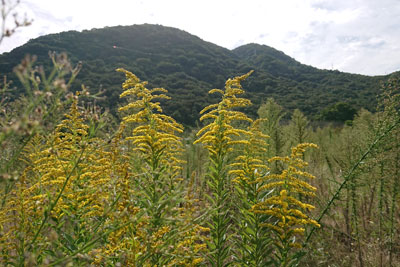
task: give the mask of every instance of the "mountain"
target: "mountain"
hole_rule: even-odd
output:
[[[285,107],[289,109],[293,109],[297,108],[310,115],[319,113],[323,108],[333,105],[338,102],[346,102],[358,108],[363,107],[373,111],[376,104],[376,96],[379,92],[381,82],[387,80],[389,76],[376,76],[374,77],[340,72],[336,70],[322,70],[309,66],[300,63],[286,55],[282,52],[268,46],[255,44],[248,44],[232,50],[241,60],[254,67],[258,72],[258,76],[254,75],[255,84],[252,84],[251,88],[260,88],[264,94],[272,97]]]
[[[48,51],[66,52],[74,63],[82,61],[83,67],[74,84],[74,89],[79,89],[82,82],[93,92],[103,89],[105,97],[100,104],[115,113],[121,102],[118,95],[122,92],[121,84],[124,80],[123,74],[115,72],[116,68],[122,67],[136,74],[140,79],[149,81],[149,87],[165,87],[173,99],[162,103],[166,113],[172,116],[180,122],[192,126],[199,117],[199,111],[208,104],[216,101],[215,97],[207,95],[211,88],[223,88],[225,80],[230,77],[245,73],[252,69],[254,73],[243,85],[254,105],[246,110],[250,115],[255,116],[259,105],[269,97],[273,97],[276,101],[288,110],[298,108],[310,117],[314,117],[327,106],[340,102],[347,102],[357,108],[363,107],[373,111],[376,102],[374,97],[378,94],[380,82],[386,80],[387,76],[373,77],[344,73],[338,71],[320,70],[300,63],[281,52],[265,45],[249,44],[230,50],[220,47],[181,30],[164,26],[144,24],[140,25],[108,27],[100,29],[85,30],[81,32],[71,31],[48,35],[31,40],[26,44],[0,56],[0,73],[13,77],[12,70],[26,54],[38,55],[38,64],[42,64],[47,69],[50,65]]]

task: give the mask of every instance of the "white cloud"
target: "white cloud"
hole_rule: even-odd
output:
[[[318,67],[372,75],[388,73],[400,69],[400,20],[400,2],[396,0],[313,0],[253,0],[243,1],[207,0],[199,1],[171,0],[167,1],[157,0],[115,0],[111,1],[77,0],[62,1],[46,0],[25,0],[18,11],[25,10],[28,16],[35,20],[32,26],[19,30],[17,34],[2,44],[0,51],[8,51],[32,38],[45,34],[69,30],[82,30],[107,26],[151,23],[180,28],[203,39],[231,49],[243,44],[254,42],[271,46],[286,53],[302,63]]]
[[[400,6],[398,1],[386,1],[381,3],[388,6],[380,6],[376,4],[379,1],[353,1],[358,4],[352,6],[348,4],[341,5],[339,0],[337,6],[329,6],[322,10],[328,10],[328,14],[338,12],[349,19],[337,20],[332,20],[325,23],[318,21],[311,25],[311,34],[305,36],[295,53],[298,60],[323,68],[333,68],[348,72],[368,74],[383,74],[392,72],[397,70],[400,62],[399,54],[400,48],[399,42],[400,30],[398,19],[400,12]],[[349,16],[345,13],[354,15]]]

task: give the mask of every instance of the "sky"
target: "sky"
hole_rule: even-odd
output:
[[[21,17],[25,15],[33,21],[31,26],[19,29],[11,38],[7,38],[0,46],[0,53],[9,51],[33,38],[48,34],[71,30],[87,30],[109,26],[141,24],[145,23],[156,24],[178,28],[197,36],[204,40],[232,50],[241,45],[249,43],[265,44],[283,52],[302,63],[319,68],[368,75],[383,75],[400,70],[400,0],[241,0],[111,0],[22,0],[16,11]],[[6,25],[12,25],[10,20]]]

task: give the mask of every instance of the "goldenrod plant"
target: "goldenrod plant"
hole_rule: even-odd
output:
[[[184,162],[181,158],[182,146],[181,138],[177,135],[183,131],[183,127],[169,116],[162,114],[160,103],[154,100],[159,99],[169,99],[164,88],[146,89],[147,82],[142,82],[132,73],[122,69],[117,70],[126,74],[126,80],[123,84],[124,91],[120,97],[131,97],[131,101],[118,110],[123,111],[131,111],[132,113],[122,117],[122,125],[134,125],[131,134],[125,139],[132,143],[134,152],[139,156],[135,159],[140,160],[140,168],[128,174],[129,179],[133,179],[137,191],[134,195],[137,205],[143,212],[143,229],[137,229],[131,234],[132,242],[139,242],[138,246],[143,246],[143,252],[137,254],[135,260],[136,265],[162,266],[168,264],[172,261],[180,262],[179,257],[174,251],[177,244],[183,244],[179,240],[181,235],[193,234],[194,229],[186,226],[182,232],[184,222],[188,223],[187,218],[180,218],[179,205],[185,205],[183,190],[182,166]],[[193,239],[187,245],[196,246]],[[193,264],[202,261],[198,256]],[[196,249],[197,253],[201,249]],[[189,216],[190,212],[185,214]]]
[[[208,223],[210,230],[210,236],[208,260],[212,266],[226,266],[231,263],[232,247],[228,244],[231,234],[229,230],[232,226],[233,215],[232,196],[233,191],[231,178],[229,174],[229,163],[232,159],[233,152],[235,145],[249,143],[240,136],[250,134],[247,130],[240,129],[234,123],[243,122],[251,123],[253,121],[243,113],[234,109],[251,105],[249,100],[238,96],[244,93],[240,83],[252,73],[250,73],[227,80],[225,86],[225,90],[217,89],[213,89],[209,93],[218,93],[222,95],[220,103],[209,105],[201,111],[201,121],[209,121],[197,134],[198,138],[194,143],[203,143],[209,152],[209,171],[206,177],[210,192],[208,199],[210,212],[210,219]]]
[[[53,67],[50,73],[46,73],[44,69],[35,65],[35,57],[26,56],[20,65],[15,68],[15,73],[26,92],[24,96],[12,101],[11,86],[13,84],[4,77],[3,89],[0,93],[0,144],[2,148],[0,152],[0,182],[2,194],[1,207],[5,204],[8,193],[13,187],[15,182],[21,174],[25,166],[23,161],[20,160],[20,156],[25,147],[35,135],[40,134],[46,135],[53,131],[56,124],[61,120],[67,106],[71,103],[73,96],[68,90],[79,72],[81,66],[72,67],[65,53],[57,55],[51,52],[50,56],[53,63]]]
[[[179,219],[182,221],[178,226],[182,228],[179,234],[174,238],[175,242],[174,251],[172,252],[173,258],[168,264],[168,266],[197,266],[205,263],[204,255],[208,252],[206,243],[207,239],[207,235],[209,232],[209,228],[203,227],[198,224],[199,223],[198,219],[201,215],[199,209],[198,210],[200,200],[195,198],[194,185],[194,173],[190,179],[187,192],[185,197],[185,201],[180,209]],[[193,224],[195,220],[197,223]]]
[[[88,253],[93,264],[109,266],[121,262],[121,258],[128,262],[135,262],[136,254],[142,252],[142,247],[136,246],[136,244],[126,237],[125,233],[133,226],[138,227],[143,224],[137,215],[140,210],[135,204],[132,197],[134,191],[133,182],[128,175],[128,165],[129,160],[123,150],[123,136],[124,126],[121,126],[110,141],[110,146],[107,153],[104,158],[104,165],[105,169],[104,173],[109,176],[109,181],[105,186],[108,193],[109,201],[109,205],[107,210],[103,217],[104,222],[101,228],[96,229],[102,230],[104,242],[97,246]]]
[[[318,223],[309,217],[306,213],[314,208],[314,206],[299,200],[299,196],[314,197],[316,188],[310,184],[307,180],[314,179],[314,176],[304,170],[308,163],[302,160],[306,147],[318,147],[314,144],[308,143],[304,143],[293,147],[290,156],[282,157],[274,157],[269,160],[270,162],[278,161],[282,162],[285,167],[279,174],[269,174],[261,178],[266,183],[257,190],[261,192],[274,190],[274,192],[269,195],[263,200],[253,206],[252,209],[256,214],[264,214],[272,217],[269,221],[263,222],[262,226],[266,227],[272,230],[272,235],[275,248],[272,256],[275,266],[293,266],[297,264],[299,260],[299,256],[293,252],[296,248],[301,248],[301,240],[299,236],[303,235],[305,231],[305,227],[309,225],[316,227],[321,227]]]
[[[98,228],[108,205],[108,192],[104,189],[110,180],[106,174],[107,166],[107,160],[102,151],[101,142],[87,133],[88,127],[83,121],[77,107],[77,99],[75,99],[65,120],[60,123],[49,137],[35,137],[25,151],[25,157],[28,165],[16,183],[1,211],[2,230],[1,247],[1,261],[7,264],[28,265],[35,265],[50,264],[58,258],[66,257],[79,251],[84,254],[89,249],[87,245],[97,237],[97,232],[92,228]]]
[[[262,214],[253,212],[252,207],[262,201],[270,192],[266,190],[261,192],[259,189],[264,184],[263,177],[269,174],[269,168],[263,160],[265,154],[267,150],[267,143],[266,141],[269,137],[261,132],[260,124],[263,120],[259,119],[251,124],[248,128],[248,134],[245,139],[247,142],[242,145],[241,152],[230,165],[229,174],[233,176],[233,182],[235,185],[235,193],[237,197],[236,204],[239,212],[235,217],[235,221],[238,225],[238,229],[235,240],[235,245],[237,248],[235,252],[236,262],[241,266],[267,266],[271,264],[271,257],[272,249],[270,232],[262,225],[267,221],[269,216]]]

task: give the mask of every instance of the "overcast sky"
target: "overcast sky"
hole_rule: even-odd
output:
[[[184,30],[205,40],[230,49],[252,42],[271,46],[282,51],[302,63],[325,69],[335,69],[346,72],[374,75],[387,74],[400,69],[400,0],[249,0],[243,1],[227,0],[113,0],[22,0],[18,12],[26,15],[33,20],[33,24],[26,28],[20,29],[13,37],[6,40],[0,45],[0,52],[8,51],[23,44],[32,38],[47,34],[70,30],[79,30],[97,28],[108,26],[150,23],[174,27]]]

